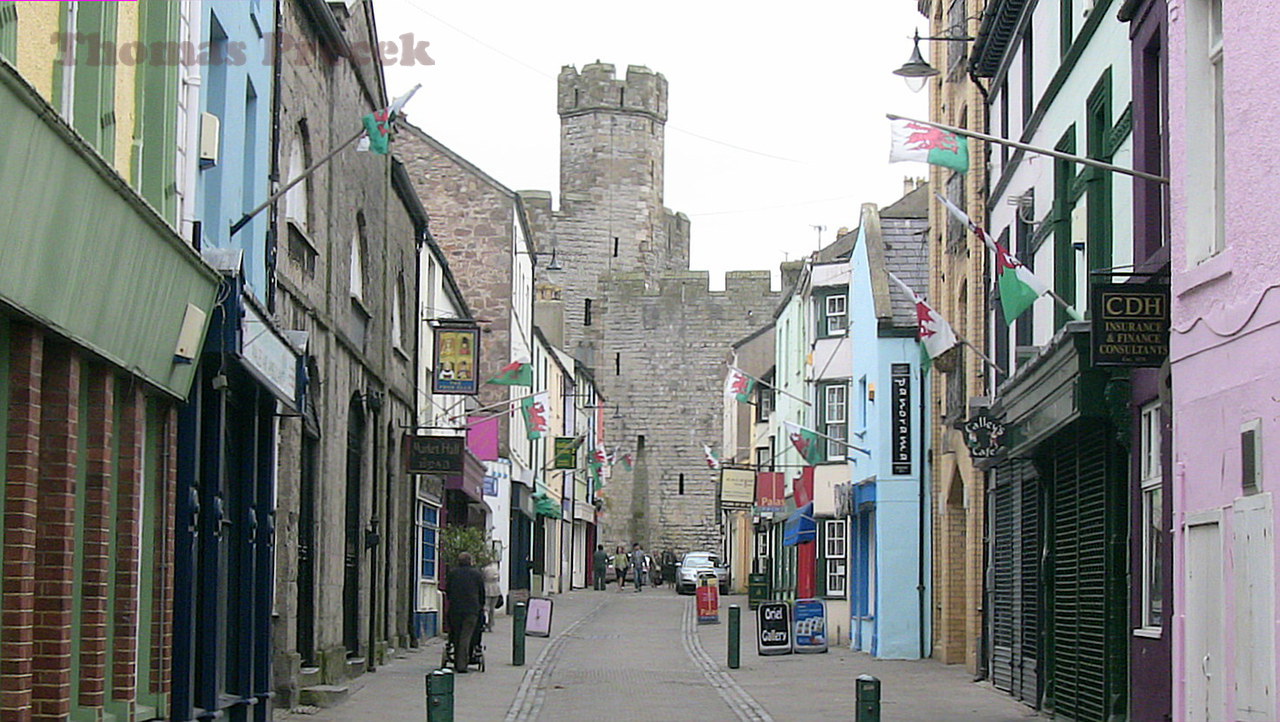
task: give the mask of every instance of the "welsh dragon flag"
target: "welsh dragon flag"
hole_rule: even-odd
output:
[[[498,385],[533,387],[533,369],[531,364],[525,361],[517,360],[502,368],[497,376],[485,382]]]
[[[1004,318],[1007,325],[1012,325],[1015,319],[1032,306],[1036,299],[1049,291],[1048,286],[980,226],[971,220],[964,211],[939,194],[938,198],[953,216],[962,222],[980,238],[994,254],[996,259],[996,272]]]
[[[756,385],[755,379],[735,367],[730,367],[726,381],[725,392],[726,397],[734,397],[738,402],[749,403],[751,395]]]
[[[969,165],[968,139],[925,123],[897,118],[891,120],[891,141],[890,162],[907,161],[925,162],[954,170],[960,173],[966,173]]]
[[[721,466],[721,462],[715,455],[709,445],[703,443],[702,445],[704,450],[705,458],[707,464],[710,469],[719,469]]]
[[[819,436],[817,432],[789,421],[784,421],[784,428],[791,442],[807,464],[813,465],[822,460],[822,452],[819,443]]]
[[[549,394],[545,392],[540,392],[522,400],[522,413],[524,417],[528,440],[534,440],[539,439],[549,431]]]
[[[358,150],[370,151],[383,155],[389,154],[389,143],[393,126],[396,116],[400,114],[404,106],[422,85],[418,84],[403,95],[394,99],[388,107],[364,116],[362,120],[366,133],[359,143]]]
[[[633,467],[633,455],[629,452],[625,453],[621,456],[621,462],[625,470],[631,471]]]
[[[904,282],[891,272],[887,272],[889,276],[915,303],[918,322],[918,338],[929,361],[936,358],[957,344],[958,340],[950,324]]]

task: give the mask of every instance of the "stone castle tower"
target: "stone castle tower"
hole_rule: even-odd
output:
[[[690,225],[686,215],[668,210],[663,203],[664,143],[668,93],[666,78],[642,66],[628,66],[624,78],[616,78],[614,65],[596,62],[579,70],[565,66],[558,78],[558,111],[561,118],[560,210],[553,211],[547,194],[522,193],[539,244],[539,286],[557,292],[563,304],[565,347],[593,369],[611,410],[606,414],[606,442],[610,451],[631,452],[635,462],[631,472],[616,464],[605,490],[606,511],[599,541],[608,544],[642,541],[651,550],[717,550],[721,535],[716,510],[717,473],[708,469],[702,450],[703,442],[720,451],[723,381],[729,345],[768,322],[781,295],[771,291],[768,270],[727,273],[724,291],[710,292],[707,272],[689,272]],[[553,249],[562,271],[544,268]]]

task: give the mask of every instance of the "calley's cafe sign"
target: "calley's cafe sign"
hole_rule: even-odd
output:
[[[1096,366],[1161,367],[1168,354],[1170,333],[1170,302],[1168,285],[1157,283],[1128,283],[1124,284],[1094,284],[1092,291],[1092,363]]]

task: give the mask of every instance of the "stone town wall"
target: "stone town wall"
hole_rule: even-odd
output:
[[[716,513],[718,473],[707,467],[702,446],[704,442],[720,453],[725,359],[732,343],[768,322],[781,294],[771,291],[768,271],[742,271],[726,274],[725,291],[710,291],[707,272],[664,272],[647,285],[642,274],[621,274],[600,279],[600,320],[592,325],[588,337],[598,351],[597,378],[610,405],[617,405],[624,417],[606,424],[608,448],[633,452],[635,463],[630,473],[617,464],[605,492],[606,513],[600,540],[608,544],[641,541],[649,550],[719,550],[721,534]]]

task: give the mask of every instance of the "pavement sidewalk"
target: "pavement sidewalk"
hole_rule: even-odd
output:
[[[855,678],[867,673],[881,680],[882,720],[897,722],[945,720],[949,722],[1016,722],[1037,717],[1037,713],[986,683],[975,683],[963,666],[942,664],[933,660],[902,661],[873,659],[870,655],[843,647],[831,647],[827,653],[759,656],[756,647],[756,613],[749,609],[747,597],[735,594],[721,599],[720,624],[698,625],[697,634],[708,654],[776,720],[852,720],[855,712]],[[737,603],[741,608],[740,669],[727,670],[728,606]]]
[[[377,670],[347,682],[350,692],[347,700],[332,708],[296,708],[292,710],[275,710],[276,721],[349,722],[422,722],[426,720],[426,675],[440,667],[444,645],[444,637],[430,638],[418,649],[397,650],[390,661]],[[505,608],[498,613],[493,632],[484,634],[486,673],[473,672],[455,677],[455,718],[459,720],[503,720],[528,669],[533,665],[558,632],[593,610],[599,602],[599,594],[608,594],[612,591],[595,594],[584,590],[553,596],[552,637],[526,637],[526,665],[520,668],[512,665],[513,619]]]

